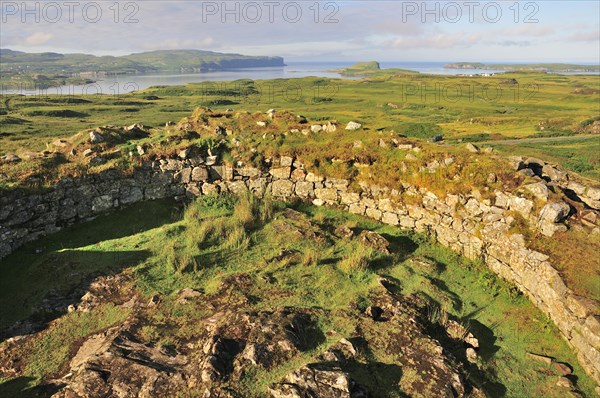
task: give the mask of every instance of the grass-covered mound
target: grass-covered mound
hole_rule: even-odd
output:
[[[44,96],[2,95],[0,154],[47,150],[49,144],[58,138],[68,137],[82,130],[104,125],[127,126],[138,122],[153,127],[157,135],[164,135],[166,122],[177,122],[199,106],[208,106],[220,113],[231,107],[236,111],[261,112],[274,108],[305,116],[311,122],[338,120],[342,126],[352,120],[362,124],[361,139],[394,132],[423,140],[430,140],[441,134],[447,144],[457,144],[459,140],[492,141],[494,147],[507,152],[538,156],[545,160],[555,162],[597,181],[600,175],[599,140],[582,137],[597,134],[600,124],[597,106],[600,84],[596,76],[574,75],[567,76],[533,73],[518,73],[484,77],[442,76],[369,69],[375,73],[362,80],[345,80],[320,78],[282,79],[263,81],[206,82],[177,86],[159,86],[138,92],[120,95]],[[553,139],[573,137],[568,150],[556,149]],[[539,138],[543,140],[520,144],[510,139]],[[79,113],[79,117],[63,117],[66,110]],[[263,131],[254,125],[251,129],[262,136]]]

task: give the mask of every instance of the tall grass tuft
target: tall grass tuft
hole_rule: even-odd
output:
[[[357,243],[353,252],[348,255],[344,256],[340,262],[338,263],[338,267],[343,271],[349,274],[356,272],[361,272],[367,270],[369,265],[371,261],[376,256],[376,252],[373,249],[362,244]]]
[[[203,254],[210,253],[219,253],[229,250],[242,250],[248,248],[251,242],[250,232],[272,216],[273,210],[273,200],[260,201],[249,192],[236,198],[231,196],[203,196],[186,208],[179,233],[173,233],[167,239],[159,250],[161,256],[173,272],[182,273],[192,271],[197,272],[201,267],[201,259]]]

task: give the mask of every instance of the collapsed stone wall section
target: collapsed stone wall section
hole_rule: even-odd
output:
[[[72,224],[90,219],[106,211],[142,201],[166,198],[185,199],[213,193],[250,191],[260,196],[268,193],[277,198],[307,200],[318,206],[327,205],[340,207],[352,213],[366,216],[384,223],[431,234],[438,242],[471,259],[480,259],[495,273],[514,284],[557,325],[563,336],[576,351],[581,364],[595,381],[600,385],[600,320],[597,303],[577,295],[566,286],[547,255],[528,249],[523,235],[509,233],[514,211],[535,222],[537,216],[532,213],[533,203],[528,199],[497,191],[494,200],[468,195],[448,195],[443,199],[424,189],[405,184],[394,189],[361,183],[359,192],[351,191],[347,180],[322,177],[307,171],[300,162],[285,156],[276,160],[267,171],[252,167],[233,167],[225,164],[208,166],[202,158],[151,160],[130,173],[113,169],[77,178],[65,178],[45,192],[31,193],[22,189],[0,192],[0,258],[4,257],[22,245]],[[417,200],[405,200],[412,196]]]

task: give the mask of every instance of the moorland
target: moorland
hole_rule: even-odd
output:
[[[144,202],[108,212],[22,246],[0,261],[0,365],[0,396],[96,396],[122,391],[169,396],[284,397],[311,391],[318,396],[381,397],[485,396],[490,397],[593,397],[598,391],[555,325],[512,284],[501,279],[476,259],[467,259],[436,243],[429,234],[382,224],[365,217],[296,200],[224,194]],[[435,76],[403,71],[380,70],[375,64],[362,64],[347,72],[368,71],[360,81],[316,78],[221,82],[156,87],[123,95],[39,96],[3,95],[0,113],[1,190],[6,197],[19,190],[34,195],[52,190],[61,179],[126,169],[175,157],[190,147],[227,165],[260,168],[284,156],[291,156],[314,174],[351,181],[349,189],[359,189],[361,183],[392,187],[410,183],[438,195],[467,195],[477,190],[483,201],[497,191],[520,192],[525,184],[539,184],[542,178],[510,167],[509,156],[537,157],[568,173],[579,184],[597,188],[600,178],[600,82],[597,76],[516,72],[487,77]],[[600,297],[597,251],[600,246],[596,225],[583,224],[575,215],[553,237],[541,236],[527,220],[514,214],[511,232],[523,235],[530,246],[550,256],[568,287],[595,304]],[[568,201],[574,214],[597,214],[597,209],[567,198],[562,190],[550,188],[549,201]],[[545,204],[528,195],[536,211]],[[430,165],[452,158],[446,168]],[[100,143],[89,142],[95,133],[103,137]],[[344,129],[351,121],[361,127]],[[402,200],[421,201],[419,196]]]

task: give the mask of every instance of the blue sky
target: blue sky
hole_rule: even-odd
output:
[[[4,1],[0,1],[0,47],[30,52],[53,51],[119,55],[161,49],[186,49],[190,48],[255,55],[280,55],[289,60],[313,60],[443,61],[568,62],[598,63],[600,58],[600,2],[596,0],[582,1],[428,1],[295,1],[120,1],[115,8],[114,1],[79,2],[71,8],[62,1],[28,2],[25,10],[21,1]]]

